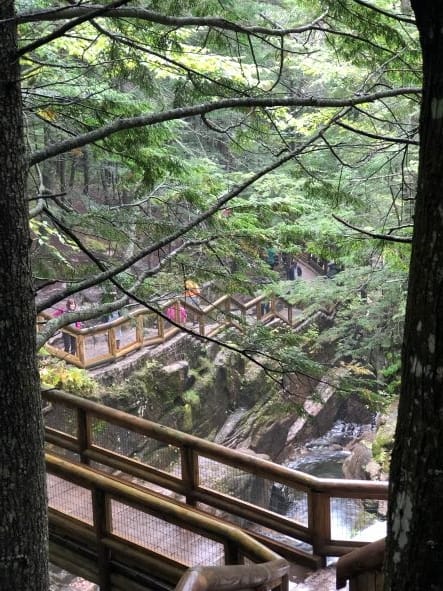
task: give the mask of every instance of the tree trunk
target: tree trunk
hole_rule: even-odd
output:
[[[89,195],[90,174],[90,170],[89,153],[87,146],[83,151],[83,158],[82,162],[83,168],[83,191],[84,195]]]
[[[45,476],[43,452],[43,434],[38,374],[36,366],[34,294],[32,288],[29,254],[30,240],[28,225],[28,207],[25,197],[25,178],[26,168],[24,152],[19,64],[16,55],[16,37],[13,7],[13,0],[1,0],[0,5],[0,209],[2,214],[0,226],[0,590],[5,591],[48,591],[47,560],[47,532]]]
[[[391,591],[435,591],[443,588],[443,60],[443,2],[413,0],[412,5],[415,12],[422,45],[423,61],[423,93],[420,126],[421,145],[409,285],[402,359],[402,381],[397,428],[390,475],[390,502],[385,583],[385,589]]]

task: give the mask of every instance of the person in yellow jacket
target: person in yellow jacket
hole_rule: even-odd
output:
[[[199,285],[194,281],[188,278],[185,282],[185,287],[184,294],[185,300],[188,300],[193,306],[197,307],[199,306],[199,302],[201,291]],[[198,319],[196,315],[192,314],[192,319],[195,324]]]

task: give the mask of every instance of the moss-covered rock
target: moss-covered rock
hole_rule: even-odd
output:
[[[372,454],[375,461],[380,465],[382,470],[386,475],[389,474],[389,470],[391,454],[393,448],[397,417],[398,403],[397,398],[390,406],[387,411],[380,419],[377,427],[377,431],[372,446]]]

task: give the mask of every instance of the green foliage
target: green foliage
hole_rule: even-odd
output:
[[[401,376],[401,362],[399,352],[395,353],[389,352],[386,355],[386,365],[383,369],[382,374],[385,380],[384,386],[388,395],[392,397],[394,396],[398,396],[400,392]]]
[[[85,370],[68,365],[63,361],[52,358],[40,359],[40,377],[42,384],[46,387],[60,389],[78,396],[86,397],[93,396],[97,391],[98,387],[97,382],[91,378]]]
[[[181,428],[186,432],[191,432],[191,433],[195,431],[195,424],[194,416],[195,412],[199,410],[201,403],[200,395],[195,389],[191,389],[184,392],[181,397],[183,402],[182,413],[182,423]]]
[[[166,118],[157,124],[118,132],[42,165],[41,176],[53,179],[52,191],[68,194],[61,204],[51,204],[59,216],[107,268],[150,245],[153,249],[137,266],[116,277],[127,290],[135,287],[138,296],[154,303],[181,293],[186,276],[215,283],[221,292],[253,295],[265,288],[303,309],[306,317],[320,308],[336,311],[332,326],[313,326],[295,338],[290,331],[251,329],[244,344],[255,351],[261,351],[274,370],[297,370],[319,376],[324,369],[319,361],[330,354],[333,362],[360,363],[379,373],[396,366],[400,343],[409,254],[409,246],[373,240],[342,225],[332,214],[369,233],[410,236],[411,200],[417,165],[417,146],[395,143],[395,137],[413,138],[417,125],[417,106],[409,97],[395,97],[347,108],[291,107],[225,109],[206,114],[204,118]],[[312,30],[279,38],[216,27],[172,26],[144,20],[105,18],[80,24],[68,38],[58,38],[23,58],[23,81],[29,144],[38,148],[130,117],[167,113],[171,109],[243,96],[349,97],[388,88],[419,83],[418,40],[414,28],[350,0],[266,3],[249,0],[242,2],[176,2],[151,3],[150,8],[166,16],[216,16],[237,23],[285,29],[323,17]],[[44,216],[33,221],[35,239],[35,268],[41,277],[70,281],[88,276],[97,270],[59,231],[50,233]],[[289,255],[312,254],[326,261],[335,261],[343,271],[332,280],[284,282],[282,272],[269,270],[264,254],[270,246]],[[291,149],[295,156],[237,194],[225,207],[172,242],[168,239],[215,202]],[[30,39],[58,25],[38,22],[23,25],[23,36]],[[385,377],[385,391],[389,395],[397,389],[397,373]],[[184,241],[194,241],[165,263],[166,256]],[[391,3],[383,1],[376,5],[391,13]],[[50,2],[39,0],[38,6],[52,6]],[[147,397],[154,392],[144,383]]]
[[[188,404],[192,407],[199,407],[200,405],[200,397],[199,393],[192,389],[185,391],[182,396],[183,401],[187,404]]]

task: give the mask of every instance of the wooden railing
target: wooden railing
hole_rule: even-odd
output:
[[[160,344],[172,338],[181,330],[181,326],[174,326],[158,314],[144,308],[133,311],[112,322],[99,324],[88,328],[78,329],[72,327],[61,329],[76,338],[76,355],[64,352],[61,338],[51,339],[45,346],[49,353],[81,368],[91,368],[98,365],[111,362],[141,348]],[[283,298],[270,298],[262,295],[254,298],[245,303],[230,295],[224,295],[215,301],[201,308],[193,305],[185,299],[179,299],[169,303],[160,311],[164,314],[168,307],[181,305],[186,309],[188,319],[182,326],[199,335],[212,337],[229,327],[234,327],[242,331],[249,324],[260,321],[268,322],[276,318],[294,328],[301,321],[299,310]],[[54,317],[43,311],[39,316],[37,327],[41,327]],[[117,346],[116,331],[120,331],[122,336]],[[193,326],[190,318],[198,318],[197,325]]]
[[[140,479],[168,495],[173,494],[183,503],[212,511],[222,512],[225,518],[252,528],[250,534],[270,547],[280,555],[311,567],[323,565],[327,556],[340,556],[373,540],[367,539],[353,540],[352,532],[344,533],[338,530],[333,508],[339,504],[354,503],[352,511],[359,510],[360,529],[364,529],[367,514],[363,503],[372,500],[385,501],[387,497],[387,483],[366,481],[317,478],[273,463],[175,430],[62,392],[50,390],[43,392],[43,399],[52,405],[53,412],[46,413],[46,440],[51,450],[72,454],[83,463],[117,471],[127,477]],[[270,491],[277,486],[293,498],[296,511],[292,517],[270,503]],[[131,457],[134,448],[143,444],[155,452],[156,465]],[[243,489],[231,490],[231,483],[248,480],[255,499]],[[64,427],[50,427],[51,414],[57,415],[57,424],[64,423]],[[125,448],[125,440],[132,438],[131,447]],[[301,541],[306,547],[300,548]]]
[[[283,559],[248,535],[228,524],[140,487],[53,455],[46,454],[48,485],[51,560],[60,566],[99,584],[101,591],[123,590],[130,591],[151,588],[153,579],[157,582],[157,588],[178,584],[180,591],[228,590],[264,588],[282,591],[288,590],[288,563]],[[183,557],[181,544],[186,545],[187,555]],[[201,560],[207,561],[208,566],[200,567]]]
[[[385,539],[380,539],[361,548],[359,548],[340,558],[337,563],[336,574],[336,588],[341,589],[349,583],[349,591],[382,591],[384,579],[383,573],[383,569],[385,549]]]

